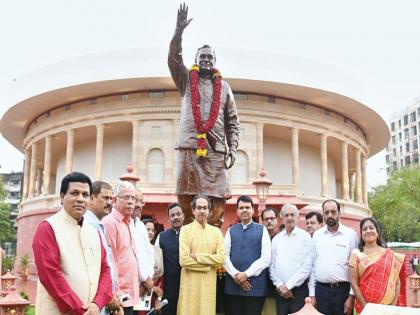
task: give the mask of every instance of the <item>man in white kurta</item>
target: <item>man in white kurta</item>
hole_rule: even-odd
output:
[[[221,231],[215,227],[207,224],[207,220],[211,206],[208,197],[197,195],[193,200],[191,204],[195,220],[181,229],[180,236],[180,259],[181,271],[180,290],[177,315],[214,315],[216,311],[216,269],[223,264],[225,259],[224,241]]]

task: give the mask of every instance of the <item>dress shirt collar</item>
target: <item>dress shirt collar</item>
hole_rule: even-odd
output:
[[[131,219],[131,217],[127,218],[122,215],[117,209],[113,208],[112,211],[113,215],[116,217],[119,222],[127,221],[125,222],[130,223]]]
[[[323,227],[322,228],[324,229],[323,233],[334,234],[339,233],[344,234],[344,230],[343,226],[339,221],[339,225],[338,228],[336,232],[331,232],[328,230],[328,226],[326,225]]]
[[[245,230],[249,228],[250,228],[250,226],[253,222],[252,218],[251,221],[249,223],[245,224],[244,225],[241,221],[242,228]]]
[[[177,230],[173,228],[171,228],[172,233],[177,234],[175,235],[179,235],[180,230]]]
[[[86,217],[95,223],[95,224],[102,225],[101,221],[97,218],[97,217],[92,211],[88,209],[85,214]]]
[[[83,215],[82,218],[81,217],[80,221],[78,221],[72,217],[63,209],[62,207],[61,212],[65,220],[70,223],[73,224],[81,226],[83,225]]]

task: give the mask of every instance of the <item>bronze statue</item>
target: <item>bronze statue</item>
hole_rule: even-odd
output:
[[[212,201],[208,223],[220,227],[223,222],[223,215],[226,199],[231,196],[227,178],[227,169],[233,166],[238,145],[239,133],[239,123],[237,111],[232,91],[228,83],[222,79],[219,71],[215,68],[216,56],[214,51],[209,45],[204,45],[197,50],[195,63],[189,71],[183,63],[182,52],[182,36],[184,29],[188,26],[192,19],[188,19],[188,7],[182,3],[178,11],[176,29],[170,44],[168,63],[171,75],[182,97],[182,103],[179,135],[176,147],[178,151],[177,183],[176,192],[178,200],[185,214],[185,224],[192,222],[192,211],[190,203],[196,194],[208,195]]]

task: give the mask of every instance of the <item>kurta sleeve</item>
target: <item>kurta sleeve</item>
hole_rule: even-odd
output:
[[[33,248],[35,262],[38,272],[39,279],[41,283],[57,304],[57,306],[61,313],[84,314],[85,310],[82,308],[83,304],[81,300],[71,288],[66,280],[63,276],[60,263],[60,255],[54,232],[51,226],[47,221],[43,221],[38,227],[33,239],[32,249]]]
[[[225,248],[223,236],[221,232],[217,227],[216,229],[212,231],[212,239],[214,239],[217,243],[217,249],[215,254],[201,253],[197,253],[197,262],[204,265],[213,266],[223,265],[226,256],[225,253]]]
[[[108,243],[111,248],[112,254],[112,260],[114,264],[114,266],[116,277],[116,292],[120,291],[119,290],[118,277],[119,274],[117,260],[116,261],[117,256],[117,252],[116,252],[118,240],[118,236],[117,229],[114,223],[111,221],[104,220],[103,223],[106,229],[106,238]]]
[[[112,299],[112,283],[110,269],[107,262],[106,257],[106,252],[101,242],[100,244],[101,248],[101,270],[100,275],[97,292],[94,299],[93,298],[93,303],[97,304],[100,310]]]
[[[191,251],[190,250],[191,235],[190,231],[187,227],[181,229],[179,237],[179,253],[180,265],[181,267],[196,271],[207,272],[211,270],[211,266],[201,264],[196,261],[192,258],[190,256]],[[223,239],[222,242],[223,244]]]
[[[231,88],[227,85],[228,91],[227,103],[225,107],[224,117],[225,125],[226,140],[230,151],[236,152],[238,146],[239,140],[239,136],[240,126],[239,121],[236,104],[234,98]]]
[[[182,53],[182,34],[177,30],[174,35],[170,43],[170,47],[168,57],[168,66],[173,80],[177,88],[182,96],[184,96],[188,80],[189,74],[188,70],[185,66],[183,62]]]

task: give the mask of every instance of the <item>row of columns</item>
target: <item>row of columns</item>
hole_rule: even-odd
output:
[[[52,154],[52,135],[45,136],[45,154],[43,172],[37,169],[37,152],[38,146],[37,142],[32,143],[31,148],[31,156],[29,156],[29,150],[25,150],[25,166],[24,177],[23,198],[34,197],[36,191],[38,195],[40,194],[49,194],[50,189]],[[360,203],[367,204],[366,158],[361,156],[361,149],[356,149],[355,163],[356,185],[355,202]],[[300,182],[299,149],[299,128],[291,128],[292,162],[292,178],[296,191],[299,191]],[[321,183],[321,196],[324,197],[328,196],[328,178],[327,135],[321,133],[320,138]],[[100,180],[102,176],[103,162],[104,124],[100,124],[96,126],[96,147],[95,170],[95,180]],[[342,174],[342,199],[350,200],[350,185],[348,163],[348,143],[342,142],[341,149],[342,159],[341,164]],[[138,157],[139,155],[139,121],[132,121],[132,160],[135,173],[137,173],[139,165]],[[66,174],[70,173],[73,169],[74,149],[74,129],[70,129],[66,132],[67,140],[65,170]],[[263,165],[263,124],[257,124],[257,166],[259,170]],[[38,184],[36,188],[36,181]]]
[[[366,157],[362,157],[361,150],[357,147],[355,154],[355,162],[356,184],[355,201],[358,203],[367,205],[368,203],[367,187],[366,168]],[[320,152],[321,174],[321,197],[328,197],[328,154],[327,135],[321,133],[320,138]],[[299,181],[300,176],[299,161],[299,128],[291,128],[292,161],[292,178],[296,191],[299,191],[300,182]],[[341,164],[341,171],[342,179],[341,183],[342,195],[342,199],[346,200],[350,200],[350,190],[351,192],[350,183],[348,161],[348,142],[341,142],[341,153],[342,157]]]

